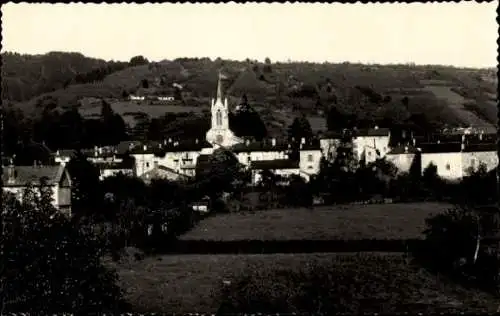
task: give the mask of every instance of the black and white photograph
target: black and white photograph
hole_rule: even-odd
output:
[[[417,3],[109,3],[5,3],[1,5],[1,83],[0,315],[11,313],[85,315],[104,313],[165,313],[219,315],[365,314],[500,313],[500,218],[497,134],[498,116],[498,1],[478,1]]]

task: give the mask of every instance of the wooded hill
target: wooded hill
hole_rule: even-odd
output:
[[[129,62],[116,62],[89,58],[77,53],[52,52],[47,54],[34,56],[9,53],[2,53],[2,101],[20,108],[26,113],[40,113],[47,105],[54,109],[64,109],[78,107],[81,113],[87,110],[89,98],[106,98],[113,103],[123,103],[130,94],[175,96],[177,101],[161,109],[149,102],[127,112],[142,112],[154,117],[160,113],[177,112],[200,112],[208,109],[210,98],[215,95],[218,71],[222,70],[228,79],[224,83],[224,89],[230,97],[230,106],[235,107],[245,93],[249,104],[258,111],[267,126],[281,129],[302,112],[311,118],[325,117],[330,109],[335,108],[342,114],[353,115],[357,120],[380,121],[386,118],[393,122],[404,122],[416,115],[434,127],[475,125],[492,127],[496,122],[496,69],[469,69],[440,66],[339,64],[294,62],[286,63],[273,63],[268,59],[264,62],[249,60],[242,61],[202,58],[181,58],[171,61],[149,62],[140,56],[135,57]]]

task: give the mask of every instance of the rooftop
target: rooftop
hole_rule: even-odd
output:
[[[288,159],[281,159],[279,160],[270,160],[252,161],[251,164],[251,168],[257,170],[272,170],[293,169],[299,169],[299,162],[297,161],[292,160]]]
[[[382,128],[374,127],[376,128],[359,129],[354,131],[353,134],[354,137],[376,137],[389,136],[390,134],[390,129],[388,128]]]
[[[14,166],[14,181],[9,181],[9,167],[4,167],[3,169],[2,178],[4,186],[8,187],[11,186],[25,186],[31,184],[38,185],[41,179],[45,178],[47,182],[47,185],[53,185],[58,183],[65,169],[63,166],[58,165],[54,166]]]

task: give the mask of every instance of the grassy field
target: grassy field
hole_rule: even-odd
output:
[[[128,112],[141,112],[147,114],[152,118],[160,117],[168,113],[193,112],[200,112],[204,109],[200,107],[189,106],[173,105],[164,104],[166,105],[159,105],[139,104],[133,101],[119,101],[111,104],[112,109],[118,114],[123,115]],[[95,114],[99,114],[101,110],[101,105],[83,107],[79,109],[82,116],[87,116]]]
[[[241,312],[258,312],[272,312],[263,303],[270,300],[275,304],[284,303],[280,312],[293,312],[300,308],[300,297],[306,295],[309,303],[327,293],[321,300],[334,310],[326,309],[322,311],[355,313],[364,312],[389,312],[400,311],[443,312],[449,309],[472,312],[494,312],[498,304],[493,298],[486,294],[471,290],[467,290],[435,276],[418,267],[407,263],[401,255],[377,253],[351,254],[319,254],[228,255],[192,255],[149,257],[141,261],[133,261],[114,263],[108,260],[105,263],[117,269],[120,277],[120,286],[125,290],[127,299],[134,307],[136,312],[175,312],[179,313],[194,312],[211,313],[217,311],[222,302]],[[322,288],[313,298],[307,284],[321,284]],[[223,293],[223,281],[230,281],[231,299]],[[249,297],[255,301],[248,301]]]
[[[443,211],[450,207],[450,204],[430,203],[409,203],[403,204],[367,205],[320,207],[312,209],[285,209],[262,211],[254,213],[245,213],[219,214],[203,220],[192,230],[179,238],[183,240],[212,240],[216,241],[243,240],[297,240],[302,239],[313,240],[374,238],[379,239],[399,239],[420,238],[425,224],[424,220],[430,213],[435,214]]]
[[[475,113],[464,107],[464,103],[471,101],[465,98],[459,94],[451,90],[452,86],[451,84],[449,85],[439,84],[441,85],[426,85],[424,89],[431,92],[438,98],[446,100],[447,104],[456,114],[459,119],[465,123],[469,125],[476,126],[490,126],[491,124],[475,114]]]

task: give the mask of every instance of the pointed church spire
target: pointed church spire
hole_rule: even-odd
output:
[[[218,78],[217,95],[217,100],[222,102],[222,74],[220,70],[219,73]]]

